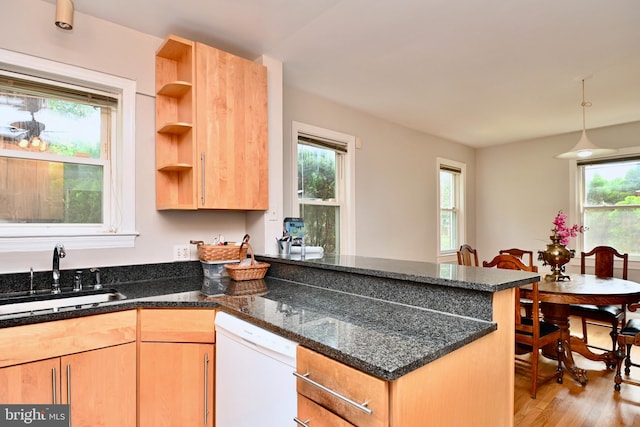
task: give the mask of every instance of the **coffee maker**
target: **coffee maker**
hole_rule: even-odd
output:
[[[289,235],[292,239],[292,246],[300,246],[304,247],[305,227],[303,218],[286,217],[284,220],[284,232]]]

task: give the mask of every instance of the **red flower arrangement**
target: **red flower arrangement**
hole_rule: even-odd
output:
[[[553,223],[555,227],[551,230],[556,235],[560,236],[560,243],[565,246],[568,245],[570,237],[576,237],[578,233],[583,233],[588,229],[582,225],[578,226],[577,223],[570,227],[567,227],[566,223],[567,215],[561,211],[559,211],[554,220]]]

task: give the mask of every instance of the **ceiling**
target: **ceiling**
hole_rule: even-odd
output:
[[[594,104],[586,110],[586,129],[640,121],[640,0],[482,0],[93,0],[74,0],[76,13],[84,13],[162,38],[172,34],[198,41],[250,58],[264,54],[283,61],[285,84],[404,126],[476,147],[492,145],[576,131],[582,127],[581,80],[585,76],[586,98]]]

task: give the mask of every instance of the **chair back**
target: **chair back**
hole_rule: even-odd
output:
[[[530,321],[525,321],[522,314],[529,312],[521,306],[523,302],[520,295],[520,287],[515,287],[515,326],[516,332],[526,336],[530,336],[532,340],[538,340],[540,331],[538,316],[531,316]],[[499,254],[490,261],[483,261],[483,267],[494,267],[502,269],[519,270],[533,272],[538,272],[537,266],[524,264],[520,259],[515,256],[507,254]],[[532,291],[530,296],[532,308],[530,312],[535,313],[539,313],[538,282],[532,283]]]
[[[628,273],[628,253],[620,254],[615,248],[608,246],[597,246],[588,252],[581,252],[581,274],[585,274],[586,270],[586,259],[589,257],[595,257],[594,266],[594,275],[601,277],[614,277],[614,268],[616,265],[616,259],[618,259],[618,264],[622,264],[622,279],[626,280]]]
[[[478,257],[477,250],[473,248],[467,244],[462,244],[457,254],[458,264],[468,266],[474,266],[479,267],[479,261]]]
[[[501,250],[500,249],[499,254],[508,254],[516,257],[524,261],[526,255],[528,259],[528,265],[532,266],[533,264],[533,251],[524,250],[516,248],[512,248],[510,249]]]
[[[490,261],[483,261],[483,267],[495,267],[504,269],[519,270],[533,272],[538,272],[537,266],[533,265],[527,265],[522,262],[522,260],[512,255],[506,254],[499,254]]]

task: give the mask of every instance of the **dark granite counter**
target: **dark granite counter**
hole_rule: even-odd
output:
[[[375,299],[272,278],[266,279],[268,291],[262,295],[234,296],[224,296],[210,298],[221,305],[221,309],[294,341],[308,348],[382,379],[393,380],[495,330],[495,323]]]
[[[111,287],[126,295],[126,299],[90,307],[61,309],[57,312],[0,316],[0,328],[142,307],[218,307],[348,365],[383,379],[393,380],[496,330],[497,326],[492,320],[492,293],[537,280],[537,274],[488,269],[355,257],[326,258],[314,260],[259,256],[255,258],[272,264],[264,281],[234,282],[225,279],[205,284],[199,262],[181,263],[176,273],[171,266],[157,265],[146,267],[151,273],[144,277],[137,268],[126,273],[139,280],[123,281],[120,269],[107,270],[105,287]],[[16,288],[22,277],[2,280],[0,275],[0,288]],[[204,288],[215,297],[201,293]]]
[[[256,256],[256,260],[286,264],[291,266],[302,265],[320,270],[351,273],[379,278],[384,278],[456,288],[490,292],[495,292],[534,281],[540,277],[538,273],[528,273],[520,271],[470,267],[446,263],[441,264],[424,262],[353,256],[324,256],[320,258],[307,257],[302,260],[300,255],[279,256],[269,255]]]

